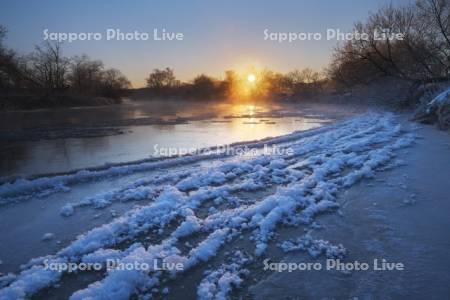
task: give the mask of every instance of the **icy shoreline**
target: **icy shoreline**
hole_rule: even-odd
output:
[[[202,265],[216,255],[225,244],[233,244],[242,235],[248,235],[255,247],[247,255],[252,259],[258,259],[265,253],[269,243],[275,242],[277,227],[284,226],[312,225],[317,214],[339,209],[336,199],[337,192],[348,188],[363,178],[373,177],[378,171],[389,166],[394,167],[400,162],[396,158],[396,151],[412,144],[416,138],[413,127],[400,125],[395,115],[388,113],[371,113],[332,125],[262,141],[244,144],[256,148],[271,144],[293,149],[293,155],[261,155],[253,157],[232,157],[220,155],[213,157],[184,157],[158,162],[148,162],[118,166],[96,171],[80,171],[73,174],[22,181],[0,185],[0,196],[18,201],[22,198],[44,198],[53,193],[70,192],[70,185],[151,170],[185,165],[190,172],[159,181],[155,178],[147,178],[106,194],[94,195],[82,205],[107,206],[109,201],[136,200],[140,197],[151,199],[149,204],[132,209],[125,214],[80,236],[66,247],[49,256],[35,259],[25,266],[20,274],[2,277],[4,288],[0,290],[0,299],[18,299],[25,298],[56,285],[56,290],[63,288],[58,283],[61,279],[62,273],[44,269],[43,262],[45,258],[55,262],[80,262],[88,259],[102,263],[108,255],[123,261],[137,261],[149,262],[156,258],[164,258],[183,263],[185,267],[184,271],[173,273],[169,276],[155,272],[148,273],[134,270],[119,270],[107,273],[103,279],[73,293],[72,299],[83,299],[87,297],[94,299],[126,299],[133,295],[144,295],[158,294],[168,280],[175,280],[191,269]],[[215,271],[211,270],[199,286],[198,297],[207,300],[208,290],[221,287],[219,291],[210,293],[226,297],[233,286],[238,286],[246,272],[239,268],[223,266]],[[161,238],[160,243],[136,241],[137,237],[152,232]],[[212,165],[198,171],[188,165],[199,161]],[[203,237],[201,241],[184,247],[181,241]],[[241,198],[244,192],[255,192],[255,198]],[[260,192],[270,187],[275,191],[266,196]],[[242,249],[233,247],[232,252],[237,258]],[[65,208],[66,216],[72,218],[73,210]]]
[[[304,238],[301,243],[294,241],[283,245],[292,251],[280,254],[272,250],[269,256],[273,262],[280,261],[295,263],[320,263],[325,266],[328,255],[312,259],[305,248],[311,240],[325,240],[335,244],[342,243],[347,253],[341,261],[347,263],[356,261],[371,264],[380,259],[404,264],[404,271],[348,271],[344,272],[316,271],[271,272],[245,287],[252,299],[273,299],[282,295],[287,298],[325,299],[329,298],[344,299],[358,298],[389,299],[411,298],[416,299],[445,299],[450,293],[449,279],[450,260],[447,254],[450,243],[450,236],[448,236],[450,204],[448,200],[448,180],[450,176],[450,170],[444,166],[450,165],[450,135],[431,126],[420,126],[414,147],[402,149],[396,154],[403,160],[402,165],[376,174],[370,181],[362,181],[339,195],[340,213],[339,218],[332,214],[322,216],[316,220],[318,226],[309,229],[305,235],[311,239]],[[296,237],[298,232],[286,230],[280,235],[280,240]],[[408,116],[403,116],[403,122],[407,123]]]

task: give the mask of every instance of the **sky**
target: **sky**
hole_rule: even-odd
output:
[[[326,40],[326,29],[350,31],[356,21],[365,19],[371,11],[388,4],[404,4],[411,0],[343,0],[339,1],[311,0],[273,1],[241,0],[213,1],[209,0],[123,1],[113,0],[79,1],[42,0],[38,1],[12,0],[0,0],[0,24],[8,28],[7,46],[22,54],[32,51],[34,46],[44,42],[44,30],[48,28],[48,33],[91,33],[99,32],[103,37],[99,40],[65,42],[63,46],[64,55],[69,56],[86,54],[93,59],[101,59],[107,67],[113,67],[122,71],[136,88],[145,85],[145,79],[153,69],[169,67],[173,68],[178,79],[187,81],[202,73],[220,78],[224,76],[224,71],[230,69],[240,70],[248,66],[262,67],[281,72],[308,67],[319,70],[325,67],[329,63],[332,50],[339,42],[335,39]],[[281,42],[273,40],[274,34],[279,32],[308,33],[320,32],[323,36],[320,40]],[[119,41],[106,39],[107,29],[118,29],[122,32],[132,32],[149,33],[150,38],[146,40]],[[183,34],[183,40],[161,41],[153,40],[154,29]],[[265,39],[265,29],[273,38]]]

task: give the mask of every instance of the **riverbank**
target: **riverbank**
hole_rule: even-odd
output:
[[[2,225],[11,229],[2,233],[1,238],[8,247],[0,247],[1,271],[17,273],[3,277],[0,296],[21,298],[33,295],[48,299],[68,298],[81,299],[100,294],[123,299],[135,296],[176,299],[182,295],[186,300],[213,293],[223,293],[228,297],[245,294],[254,279],[264,280],[268,274],[263,269],[264,258],[273,257],[274,249],[293,249],[296,242],[290,242],[285,238],[299,237],[307,231],[319,227],[324,213],[339,220],[340,195],[360,182],[366,183],[374,175],[391,168],[397,169],[408,147],[413,147],[417,137],[415,126],[388,112],[373,112],[352,117],[329,125],[263,140],[240,144],[260,150],[249,156],[242,156],[231,153],[216,153],[206,156],[199,155],[110,167],[99,170],[83,170],[69,174],[14,181],[0,186],[0,195],[4,204],[0,209]],[[95,262],[102,264],[106,259],[115,258],[127,262],[150,262],[155,258],[165,258],[185,264],[185,269],[171,276],[163,272],[142,272],[138,270],[119,270],[111,272],[79,272],[75,274],[63,274],[54,270],[45,270],[43,259],[34,259],[19,271],[19,265],[39,256],[63,263],[69,258],[71,262]],[[318,254],[343,255],[345,251],[331,243],[311,241],[305,245],[307,250]],[[292,151],[266,155],[262,152],[267,144]],[[345,238],[333,242],[345,245]],[[286,229],[292,231],[290,236],[283,235]]]
[[[317,218],[317,227],[307,232],[315,239],[322,239],[334,244],[341,244],[347,249],[347,255],[341,261],[345,263],[357,261],[369,263],[370,267],[369,271],[315,271],[271,272],[248,289],[249,295],[255,299],[293,298],[319,299],[328,298],[347,299],[356,298],[397,299],[401,297],[419,299],[429,298],[444,299],[450,294],[449,280],[450,260],[448,256],[450,237],[447,230],[450,226],[450,205],[448,191],[450,172],[450,134],[425,124],[418,130],[419,138],[413,147],[399,151],[398,156],[402,161],[400,166],[376,174],[373,179],[365,180],[339,195],[338,200],[340,206],[339,215],[324,215]],[[294,251],[286,255],[281,252],[273,253],[272,261],[295,262],[319,262],[326,266],[326,256],[315,259],[303,251]],[[374,271],[372,267],[374,259],[385,259],[389,262],[402,263],[405,267],[403,271]],[[283,238],[297,238],[305,233],[290,231],[281,234]]]
[[[66,93],[47,95],[41,95],[18,93],[2,93],[0,96],[0,112],[15,111],[31,111],[39,109],[54,109],[68,107],[82,107],[97,106],[118,104],[122,102],[120,98],[113,98],[94,96],[90,96]]]

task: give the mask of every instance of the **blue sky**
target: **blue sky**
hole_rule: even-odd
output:
[[[118,68],[127,75],[135,87],[143,86],[145,78],[152,69],[169,66],[173,68],[178,78],[188,80],[202,72],[219,78],[225,70],[246,65],[254,65],[284,72],[297,68],[309,67],[319,69],[327,65],[332,48],[336,45],[336,41],[305,41],[289,43],[280,43],[264,40],[264,29],[268,29],[272,32],[325,32],[327,28],[332,28],[349,31],[356,20],[364,20],[368,13],[388,3],[401,4],[406,3],[410,0],[391,0],[327,1],[323,0],[305,1],[269,1],[246,0],[211,1],[203,0],[183,1],[179,0],[159,1],[67,1],[45,0],[36,1],[12,0],[8,1],[0,0],[0,24],[6,26],[9,32],[6,44],[20,53],[30,52],[35,45],[43,42],[43,30],[48,28],[50,32],[100,32],[104,34],[107,28],[117,28],[124,32],[137,30],[143,32],[152,32],[155,28],[184,33],[183,41],[79,41],[64,44],[64,53],[68,56],[84,53],[95,59],[102,59],[106,66]]]

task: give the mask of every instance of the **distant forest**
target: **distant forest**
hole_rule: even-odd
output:
[[[167,68],[165,69],[154,69],[146,80],[148,86],[143,90],[143,94],[157,97],[166,96],[172,96],[184,98],[207,99],[220,99],[241,98],[245,97],[252,98],[268,98],[285,97],[289,95],[296,94],[311,95],[320,91],[325,83],[326,79],[323,74],[308,68],[293,71],[286,74],[277,73],[267,69],[259,70],[250,70],[241,74],[233,70],[229,70],[225,72],[225,78],[221,80],[202,74],[198,75],[191,82],[182,82],[176,79],[173,69]],[[248,82],[249,73],[256,78],[254,82]]]
[[[120,102],[120,98],[131,85],[127,78],[117,69],[106,69],[101,60],[92,60],[85,55],[67,58],[62,54],[62,44],[46,42],[42,45],[36,46],[34,51],[25,55],[20,55],[13,50],[6,47],[3,42],[7,33],[6,27],[0,26],[0,99],[1,103],[0,108],[33,108],[61,106],[108,104]]]

